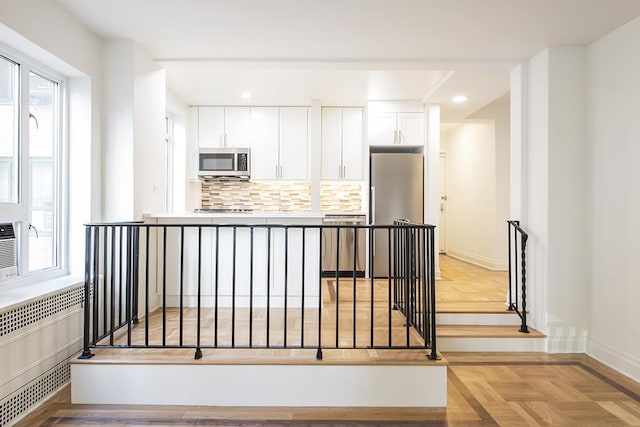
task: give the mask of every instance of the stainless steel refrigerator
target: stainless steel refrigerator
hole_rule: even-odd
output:
[[[373,225],[391,225],[395,219],[406,219],[414,222],[423,223],[424,200],[424,159],[422,154],[412,153],[370,153],[370,220]],[[373,273],[374,277],[385,277],[389,275],[389,261],[388,238],[386,230],[375,231]]]

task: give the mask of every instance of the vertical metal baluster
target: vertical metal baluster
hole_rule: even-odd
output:
[[[201,343],[201,305],[202,285],[201,281],[202,271],[202,227],[198,225],[198,268],[197,291],[197,302],[196,325],[196,350],[194,355],[194,359],[198,360],[202,358]]]
[[[288,258],[289,236],[289,227],[285,225],[284,232],[285,246],[284,269],[284,331],[284,335],[283,339],[284,347],[287,348],[287,322],[288,318],[287,314],[288,306]]]
[[[124,229],[122,225],[119,228],[120,235],[119,240],[119,254],[120,266],[118,278],[119,281],[118,286],[119,290],[118,295],[118,327],[122,326],[123,318],[123,309],[122,305],[123,301],[123,276],[126,270],[123,267],[126,263],[124,245]]]
[[[430,294],[429,283],[427,277],[427,260],[434,254],[429,254],[427,251],[426,237],[427,239],[427,230],[423,224],[421,231],[422,239],[422,255],[421,259],[422,263],[421,275],[422,287],[422,306],[423,336],[425,343],[425,347],[427,348],[431,346],[430,324],[428,315],[431,309],[435,309],[435,307],[429,307],[427,304],[428,298],[430,298]]]
[[[99,301],[98,297],[99,291],[100,274],[99,261],[100,263],[99,251],[100,227],[98,226],[94,228],[94,239],[93,270],[94,270],[92,283],[93,295],[93,342],[97,342],[98,332],[98,307]],[[84,301],[87,305],[89,302],[89,298]]]
[[[341,229],[340,226],[336,226],[336,261],[335,284],[336,289],[335,312],[336,325],[335,330],[335,349],[340,348],[339,343],[339,333],[340,329],[339,320],[339,290],[340,286],[339,282],[340,260],[339,256],[340,250],[340,233]]]
[[[322,274],[318,274],[318,320],[317,318],[318,325],[318,330],[316,359],[321,361],[323,357],[322,348],[322,306],[323,302],[322,287]],[[322,267],[322,259],[323,237],[323,231],[326,226],[319,226],[319,240],[318,261],[318,265],[321,270]]]
[[[353,348],[357,348],[356,325],[357,314],[356,299],[356,274],[357,260],[356,256],[357,250],[357,234],[355,226],[352,228],[353,234],[353,239],[354,243],[353,254],[353,266],[352,270],[353,278],[353,332],[352,330],[353,336]]]
[[[166,320],[167,315],[166,312],[167,305],[166,300],[167,289],[166,276],[166,266],[167,262],[166,258],[167,238],[167,227],[165,224],[162,228],[163,232],[163,248],[162,257],[163,261],[162,276],[162,346],[166,346],[166,337],[167,333]]]
[[[237,247],[237,227],[234,225],[232,228],[232,299],[231,303],[232,307],[231,316],[231,347],[234,348],[235,346],[235,329],[236,307],[236,281],[237,259],[236,251]]]
[[[84,289],[83,301],[84,305],[83,345],[83,349],[80,359],[90,359],[93,355],[90,351],[89,347],[90,343],[90,317],[91,315],[89,302],[89,298],[91,282],[91,261],[90,263],[91,255],[91,240],[92,226],[87,225],[85,228],[85,266]]]
[[[110,310],[110,327],[109,331],[110,339],[110,346],[114,345],[115,314],[116,301],[115,300],[115,291],[116,269],[116,226],[111,226],[112,233],[111,262],[111,274],[110,301],[111,305]]]
[[[528,236],[521,233],[521,262],[522,276],[521,280],[522,284],[522,321],[521,325],[520,332],[525,333],[529,333],[527,322],[526,293],[526,253],[525,253]]]
[[[108,226],[103,226],[104,233],[103,234],[104,238],[103,261],[103,269],[104,273],[102,287],[103,296],[102,299],[103,304],[102,313],[102,335],[107,333],[108,312],[109,312],[107,287],[109,282],[109,261],[108,257],[109,253],[108,246],[108,239],[109,235],[108,230]]]
[[[125,228],[127,235],[126,260],[127,258],[126,275],[127,278],[125,284],[126,289],[125,292],[125,318],[127,325],[127,346],[131,348],[132,329],[131,324],[132,318],[131,314],[132,310],[132,261],[132,229],[130,225]]]
[[[149,293],[150,289],[149,274],[149,254],[150,232],[150,226],[145,226],[146,234],[145,262],[145,328],[145,346],[149,346],[149,325],[150,321],[149,316]]]
[[[403,245],[405,257],[404,269],[405,291],[405,319],[406,347],[410,347],[410,328],[412,316],[411,309],[412,311],[411,302],[412,298],[411,289],[411,241],[410,230],[406,224],[403,224],[403,230],[404,238]]]
[[[397,262],[397,245],[395,245],[392,252],[392,236],[394,239],[398,232],[395,228],[387,227],[387,234],[388,274],[387,282],[389,307],[388,308],[388,346],[392,348],[392,335],[393,331],[392,324],[392,319],[393,311],[396,307],[397,293],[397,285],[395,276],[395,266]],[[392,256],[393,258],[393,271],[392,268]],[[392,282],[392,271],[394,277]],[[393,297],[392,294],[392,287],[393,289]]]
[[[216,236],[215,243],[215,285],[214,308],[214,347],[218,348],[218,330],[219,308],[219,242],[220,226],[216,224],[215,229]],[[199,256],[200,258],[200,251]]]
[[[271,226],[267,226],[267,290],[266,313],[266,348],[269,348],[270,344],[270,300],[271,278]]]
[[[302,268],[301,301],[301,343],[300,347],[303,348],[305,347],[304,342],[305,320],[305,268],[306,254],[305,256],[306,248],[306,235],[307,227],[303,226],[302,229]]]
[[[509,287],[508,292],[508,306],[507,310],[513,311],[512,290],[512,260],[511,237],[511,231],[512,227],[510,221],[507,221],[508,233],[508,273],[509,271],[508,284]]]
[[[250,290],[249,299],[249,347],[252,348],[253,346],[253,315],[254,317],[253,308],[254,280],[253,281],[254,264],[254,228],[253,224],[250,228],[250,271],[249,292]]]
[[[436,330],[436,306],[435,283],[435,242],[434,244],[435,236],[435,226],[429,226],[429,242],[428,249],[431,256],[429,257],[430,267],[429,277],[430,289],[430,303],[431,311],[430,309],[431,323],[431,353],[429,357],[432,360],[438,360],[436,343],[437,339]]]
[[[518,278],[519,277],[518,272],[518,264],[519,266],[518,258],[519,254],[518,247],[518,234],[517,229],[514,229],[514,262],[515,268],[514,281],[515,279],[514,286],[514,310],[518,313],[520,308],[519,301]]]
[[[139,249],[139,238],[140,226],[136,224],[133,228],[133,235],[132,248],[134,261],[132,275],[133,288],[132,292],[133,296],[132,306],[133,310],[133,317],[132,320],[134,325],[139,323],[139,272],[139,257],[140,253]]]
[[[367,229],[368,231],[369,239],[368,243],[369,247],[370,285],[371,299],[370,324],[370,347],[374,347],[374,306],[374,289],[375,283],[374,260],[373,250],[374,236],[374,229],[372,225],[369,225]]]
[[[184,314],[184,252],[184,226],[180,226],[180,272],[179,285],[180,289],[179,292],[180,296],[179,307],[179,346],[182,347],[183,345]]]

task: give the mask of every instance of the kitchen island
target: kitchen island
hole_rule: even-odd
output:
[[[268,304],[273,307],[300,307],[303,303],[307,307],[317,306],[320,283],[320,227],[324,214],[315,213],[288,213],[269,212],[265,213],[202,213],[160,214],[144,216],[145,223],[162,225],[156,229],[149,247],[155,247],[156,269],[156,291],[166,307],[196,307],[199,295],[203,307],[264,307]]]

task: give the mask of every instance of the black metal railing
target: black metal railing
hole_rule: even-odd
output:
[[[434,226],[397,221],[387,226],[361,225],[289,225],[102,223],[86,225],[84,340],[82,358],[92,357],[92,348],[194,348],[196,359],[200,359],[204,348],[315,348],[317,358],[322,359],[322,349],[367,348],[421,348],[430,350],[428,358],[437,359],[435,306]],[[349,228],[355,236],[359,230],[367,233],[367,248],[359,248],[356,240],[348,252],[353,261],[353,274],[348,277],[338,271],[330,278],[322,277],[322,256],[328,246],[323,237],[326,228],[336,229]],[[389,252],[387,258],[389,273],[381,279],[374,270],[374,240],[383,236],[388,238]],[[356,269],[356,256],[364,249],[368,252],[370,278],[361,278]],[[339,242],[335,242],[335,260],[341,259]]]
[[[508,310],[513,311],[520,317],[521,321],[520,332],[525,333],[529,333],[527,322],[527,315],[526,250],[528,235],[520,226],[520,222],[515,220],[508,221],[508,230],[509,272]]]

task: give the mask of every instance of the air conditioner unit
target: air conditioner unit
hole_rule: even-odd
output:
[[[16,241],[14,229],[12,223],[0,223],[0,282],[17,276],[16,253]]]

